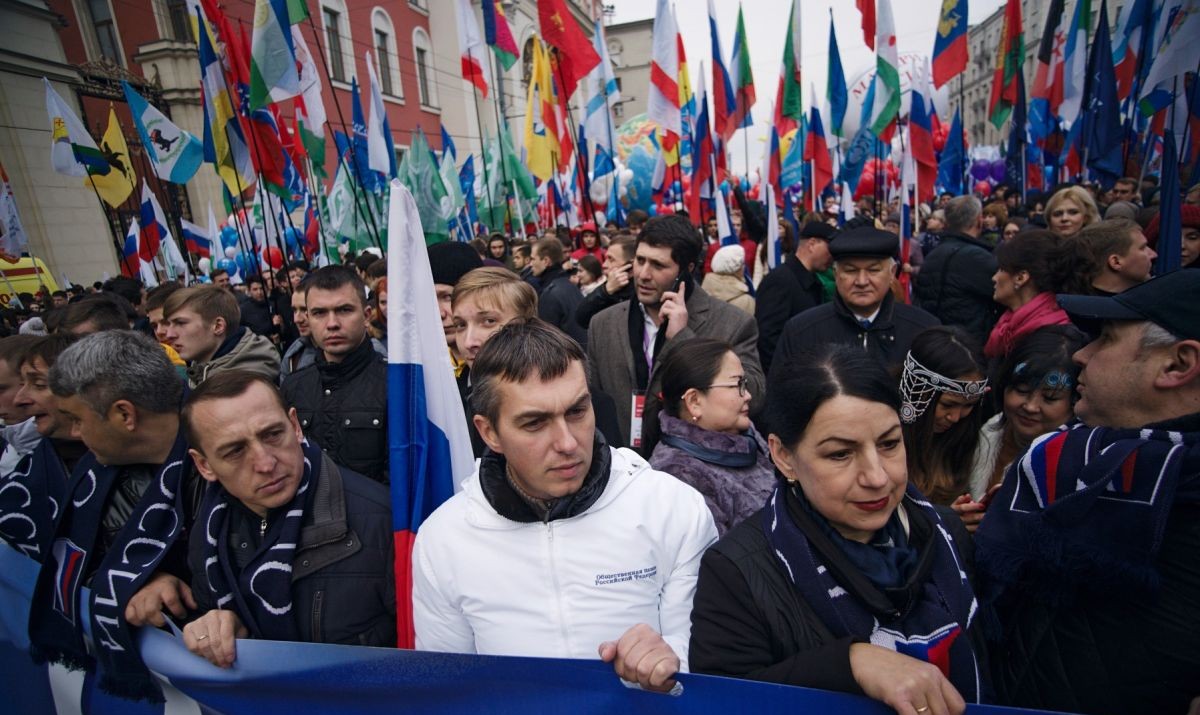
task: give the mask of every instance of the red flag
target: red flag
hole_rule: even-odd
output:
[[[876,20],[876,11],[875,0],[856,0],[856,4],[862,15],[862,27],[866,44],[870,49],[875,50]]]
[[[538,0],[539,21],[544,41],[558,50],[560,76],[565,95],[562,99],[564,103],[572,96],[580,80],[599,64],[600,59],[591,42],[583,32],[580,26],[562,0]]]

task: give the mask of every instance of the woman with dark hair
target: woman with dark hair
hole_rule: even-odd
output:
[[[976,407],[988,390],[976,342],[964,331],[958,327],[938,326],[924,331],[915,337],[905,359],[900,384],[902,400],[901,409],[909,478],[933,504],[949,505],[967,490],[969,472],[978,442],[982,413]]]
[[[693,338],[679,345],[664,361],[662,367],[662,411],[657,414],[658,431],[647,430],[647,444],[658,438],[649,460],[654,468],[673,475],[700,491],[712,512],[719,534],[724,533],[761,508],[774,485],[774,474],[765,440],[754,428],[749,417],[750,397],[740,359],[727,343],[705,338]]]
[[[993,299],[1007,309],[991,332],[984,348],[984,355],[990,359],[1001,358],[1008,354],[1019,339],[1039,328],[1051,325],[1066,325],[1070,323],[1068,315],[1057,304],[1055,295],[1066,287],[1072,267],[1073,248],[1050,230],[1034,230],[1021,233],[996,247],[994,254],[999,268],[992,277],[994,288]]]
[[[900,415],[901,401],[894,379],[861,349],[843,347],[790,368],[768,391],[769,446],[779,478],[766,507],[722,537],[702,558],[693,608],[689,664],[693,672],[865,694],[903,713],[962,713],[966,701],[979,702],[988,693],[975,621],[976,603],[968,577],[972,569],[969,537],[954,513],[933,507],[908,481]]]
[[[1010,464],[1027,449],[1035,438],[1071,421],[1074,416],[1075,386],[1080,370],[1071,357],[1087,343],[1087,337],[1072,325],[1043,327],[1023,338],[1005,359],[995,374],[994,384],[1000,396],[1002,410],[981,427],[969,477],[969,491],[951,504],[969,530],[974,532]]]

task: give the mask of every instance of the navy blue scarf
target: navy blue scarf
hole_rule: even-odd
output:
[[[800,596],[837,639],[852,636],[868,638],[870,643],[937,665],[967,702],[980,702],[982,691],[978,660],[964,632],[971,627],[977,608],[977,604],[950,534],[931,504],[909,483],[903,503],[911,515],[918,510],[934,529],[927,548],[935,550],[928,579],[920,586],[920,597],[904,612],[890,618],[873,613],[834,578],[830,569],[788,510],[787,482],[779,480],[763,514],[763,528],[776,558],[783,567]]]
[[[56,452],[50,439],[42,438],[32,452],[22,458],[11,473],[0,480],[0,537],[29,557],[42,563],[54,535],[54,525],[66,492],[69,478],[64,463]]]
[[[39,574],[30,614],[31,651],[36,661],[55,661],[74,669],[97,669],[101,689],[117,696],[163,702],[162,690],[141,660],[124,612],[129,600],[151,577],[184,528],[184,496],[187,444],[180,431],[167,458],[103,558],[91,580],[90,622],[94,653],[90,655],[84,642],[79,595],[100,539],[105,509],[122,467],[105,467],[89,452],[74,469],[51,547],[51,558],[46,559]]]
[[[988,605],[1013,591],[1061,605],[1081,595],[1148,597],[1158,588],[1158,576],[1153,566],[1173,504],[1200,502],[1200,431],[1183,432],[1166,429],[1114,429],[1076,424],[1037,439],[1008,471],[975,537],[981,598]]]
[[[210,484],[199,509],[198,523],[205,527],[204,559],[206,580],[217,608],[233,610],[254,638],[295,642],[299,637],[292,611],[292,564],[298,547],[311,490],[313,469],[322,469],[324,457],[318,445],[304,441],[304,470],[295,495],[284,509],[283,516],[270,524],[259,548],[247,565],[239,571],[232,557],[228,539],[228,518],[231,496],[218,484]]]

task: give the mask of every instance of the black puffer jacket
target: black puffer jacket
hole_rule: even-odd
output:
[[[934,251],[926,256],[914,288],[917,305],[937,317],[945,325],[960,326],[982,343],[986,340],[1000,313],[999,306],[992,300],[993,290],[992,277],[998,266],[991,247],[986,241],[961,234],[946,233]]]
[[[839,295],[835,294],[834,301],[807,310],[788,321],[779,340],[772,363],[769,382],[777,379],[776,373],[783,371],[807,350],[819,349],[827,345],[853,345],[864,349],[873,358],[890,370],[901,365],[916,335],[926,329],[940,324],[937,318],[918,308],[895,303],[890,291],[886,296],[875,319],[868,328],[863,328]]]
[[[299,545],[293,561],[292,606],[300,642],[327,643],[384,647],[396,646],[396,622],[392,530],[389,490],[355,472],[340,469],[326,454],[314,487],[315,491],[304,518]],[[205,531],[196,528],[190,537],[189,550],[193,593],[201,613],[215,608],[204,565]],[[235,503],[228,520],[231,547],[252,553],[260,547],[257,516]]]
[[[318,444],[339,464],[384,484],[388,484],[387,403],[387,361],[374,350],[369,337],[339,363],[328,363],[319,352],[316,363],[288,376],[282,388],[285,401],[296,410],[302,428],[307,436]]]
[[[552,266],[541,275],[542,287],[538,302],[538,317],[550,323],[567,334],[582,346],[586,347],[587,331],[578,324],[575,318],[577,308],[583,301],[583,295],[577,286],[570,282],[570,276],[557,266]]]

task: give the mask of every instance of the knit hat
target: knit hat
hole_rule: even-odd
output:
[[[454,286],[467,273],[472,270],[483,266],[483,262],[477,251],[470,244],[454,241],[446,241],[429,246],[427,250],[432,271],[433,283]]]
[[[1182,227],[1196,228],[1200,229],[1200,206],[1189,204],[1182,204],[1180,208],[1181,209]],[[1156,213],[1147,226],[1144,233],[1152,247],[1156,248],[1160,229],[1161,213]]]
[[[1136,221],[1138,213],[1138,207],[1130,201],[1118,201],[1108,206],[1104,214],[1104,220],[1120,218]]]
[[[740,244],[726,245],[715,252],[712,260],[711,267],[714,273],[733,275],[742,275],[745,270],[745,250]]]

